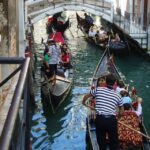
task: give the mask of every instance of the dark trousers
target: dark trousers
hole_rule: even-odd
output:
[[[49,64],[50,69],[52,73],[57,74],[57,64]]]
[[[106,117],[101,115],[97,115],[96,118],[96,129],[97,141],[99,145],[100,150],[106,150],[108,144],[107,143],[106,137],[106,133],[108,134],[109,142],[109,146],[110,150],[118,150],[118,134],[117,125],[117,121],[115,117],[116,116],[106,116]]]

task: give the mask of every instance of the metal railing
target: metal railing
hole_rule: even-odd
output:
[[[114,13],[113,17],[114,15],[113,21],[125,30],[126,30],[126,32],[130,34],[130,33],[132,34],[137,33],[141,34],[142,33],[146,33],[146,29],[145,29],[144,25],[141,24],[140,18],[137,14],[133,13],[131,13],[125,12],[125,16],[122,15],[120,11],[121,11],[120,9],[116,9],[116,13]],[[141,16],[143,15],[142,13]]]
[[[122,16],[121,11],[120,9],[116,9],[116,13],[114,13],[113,18],[113,22],[118,26],[121,28],[129,35],[140,44],[141,47],[145,49],[148,49],[148,32],[146,28],[142,25],[139,15],[135,14],[136,13],[131,13],[125,12],[125,16]],[[141,16],[143,15],[142,13]]]
[[[30,82],[31,76],[31,72],[29,71],[30,65],[30,58],[20,58],[14,57],[16,58],[6,57],[0,57],[0,64],[19,64],[21,65],[0,83],[0,87],[1,87],[11,79],[16,73],[20,71],[20,73],[18,81],[13,95],[12,98],[11,104],[6,118],[0,139],[0,148],[1,150],[14,149],[21,149],[21,150],[25,149],[29,149],[30,143],[30,139],[29,120],[29,104],[31,96],[30,90],[31,84],[31,80]],[[19,112],[21,111],[22,113]]]

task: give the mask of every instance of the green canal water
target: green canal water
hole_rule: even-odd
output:
[[[86,135],[86,123],[85,123],[87,112],[87,108],[81,105],[81,101],[85,93],[89,92],[91,79],[96,66],[103,52],[98,48],[86,42],[81,32],[77,30],[75,22],[75,15],[72,14],[71,17],[72,27],[66,32],[67,40],[68,44],[72,53],[73,59],[75,66],[75,76],[73,85],[70,94],[66,100],[61,106],[56,114],[52,114],[49,106],[44,104],[44,99],[41,98],[40,72],[40,68],[41,67],[37,66],[34,86],[36,106],[32,108],[31,121],[31,135],[32,149],[35,150],[86,150],[85,133]],[[147,62],[142,56],[136,55],[130,55],[126,57],[115,57],[115,62],[117,67],[119,71],[125,79],[127,84],[128,82],[132,88],[133,84],[136,88],[139,96],[143,98],[143,110],[144,122],[148,132],[150,133],[150,95],[150,79],[149,81],[150,73],[150,62]],[[47,37],[45,27],[46,20],[41,20],[35,24],[35,42],[37,43],[35,48],[38,53],[44,47],[39,44],[42,36],[45,40]]]

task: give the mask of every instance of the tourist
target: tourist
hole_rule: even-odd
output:
[[[95,35],[96,43],[99,43],[100,35],[99,30],[97,30]]]
[[[116,91],[118,94],[122,94],[119,92],[124,91],[125,91],[125,85],[123,81],[121,80],[120,80],[117,85],[119,86],[116,87]]]
[[[65,51],[66,53],[70,53],[70,51],[66,43],[65,43],[61,45],[60,44],[61,52]]]
[[[96,41],[98,43],[106,43],[106,41],[108,37],[108,36],[105,31],[103,27],[101,27],[99,31],[98,29],[95,35]]]
[[[26,25],[26,32],[27,36],[33,36],[34,27],[30,17],[28,17],[28,21]]]
[[[65,51],[62,51],[61,54],[61,60],[62,66],[66,68],[70,68],[71,67],[70,60],[70,54]]]
[[[106,81],[107,87],[98,87],[90,91],[90,93],[85,95],[83,98],[83,102],[82,100],[83,105],[87,106],[86,104],[86,100],[94,96],[96,101],[95,110],[96,110],[96,122],[95,120],[96,126],[96,131],[97,141],[99,145],[100,150],[106,150],[107,148],[107,143],[106,134],[108,135],[110,144],[110,150],[118,150],[118,138],[117,121],[116,117],[117,107],[119,107],[119,116],[122,114],[123,110],[123,103],[121,97],[118,93],[114,91],[113,87],[115,80],[116,80],[114,76],[110,74],[106,77]],[[92,109],[94,109],[93,107],[89,106]]]
[[[135,87],[133,85],[131,93],[131,96],[135,101],[137,97],[137,91]]]
[[[122,97],[123,105],[125,110],[131,107],[132,101],[132,100],[129,95],[129,93],[125,90],[121,91],[120,93]]]
[[[141,106],[142,101],[143,101],[141,97],[137,97],[136,102],[135,100],[132,104],[133,109],[134,107],[135,113],[138,115],[136,116],[141,116],[142,114],[142,104]]]
[[[106,33],[103,27],[101,27],[99,33],[101,34],[99,35],[104,35],[105,34],[106,36]]]
[[[88,36],[94,38],[96,33],[93,28],[90,28]]]
[[[138,103],[137,107],[135,111],[138,116],[141,116],[142,114],[142,104],[141,106],[142,101],[143,101],[141,97],[138,97],[137,99],[137,103]]]
[[[115,38],[110,41],[114,42],[119,43],[121,40],[118,33],[116,33],[115,36]]]

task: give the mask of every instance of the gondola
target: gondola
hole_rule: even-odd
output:
[[[67,97],[71,89],[73,81],[74,73],[73,67],[63,67],[60,65],[58,65],[57,70],[56,80],[56,84],[54,86],[51,84],[53,83],[48,81],[47,77],[44,72],[42,72],[42,76],[44,79],[43,83],[42,81],[42,86],[41,90],[44,101],[48,102],[48,104],[50,104],[52,112],[55,113],[57,113],[56,112],[62,103]],[[59,33],[60,34],[56,34],[53,36],[53,40],[60,43],[64,43],[64,40],[61,34]],[[59,37],[56,37],[57,36]]]
[[[148,135],[142,119],[141,118],[141,122],[139,126],[139,131],[136,130],[136,128],[129,128],[132,127],[128,124],[121,124],[122,122],[118,122],[118,127],[119,127],[119,123],[123,126],[124,127],[123,132],[127,130],[128,129],[133,131],[132,133],[136,136],[132,139],[133,143],[128,143],[130,144],[125,145],[127,141],[122,141],[121,133],[119,133],[119,142],[120,146],[119,150],[150,150],[150,141],[149,143],[150,138]],[[122,78],[121,77],[117,70],[117,69],[109,54],[108,50],[107,48],[100,60],[94,73],[92,82],[92,86],[96,87],[100,78],[105,76],[110,73],[114,75],[118,80]],[[96,137],[96,133],[95,122],[94,122],[92,110],[88,110],[90,111],[86,121],[87,121],[86,123],[87,127],[86,136],[87,145],[93,150],[99,150],[99,148]],[[134,140],[140,136],[141,140],[141,141],[140,145],[134,145]],[[117,131],[121,131],[120,128],[117,129],[119,130]],[[109,138],[108,140],[108,145],[109,143]],[[129,113],[128,115],[130,115]],[[130,119],[129,121],[131,121]]]
[[[60,32],[63,34],[65,33],[63,32],[65,32],[68,27],[69,29],[70,24],[69,19],[69,17],[67,21],[63,22],[58,20],[58,17],[61,17],[61,12],[59,13],[57,13],[53,15],[53,16],[48,18],[46,26],[47,34],[49,34],[53,33],[53,30],[57,30],[55,31]]]
[[[78,15],[78,13],[76,13],[77,23],[77,28],[81,30],[85,36],[86,40],[95,45],[101,48],[101,50],[105,50],[108,43],[108,37],[110,36],[111,32],[107,32],[107,36],[106,36],[103,38],[102,38],[100,42],[98,42],[94,39],[96,38],[89,37],[88,32],[89,34],[89,30],[91,26],[91,25],[86,23],[86,20]],[[129,53],[129,49],[127,44],[126,41],[121,40],[120,42],[111,42],[110,40],[109,45],[110,53],[119,54],[127,54]]]

